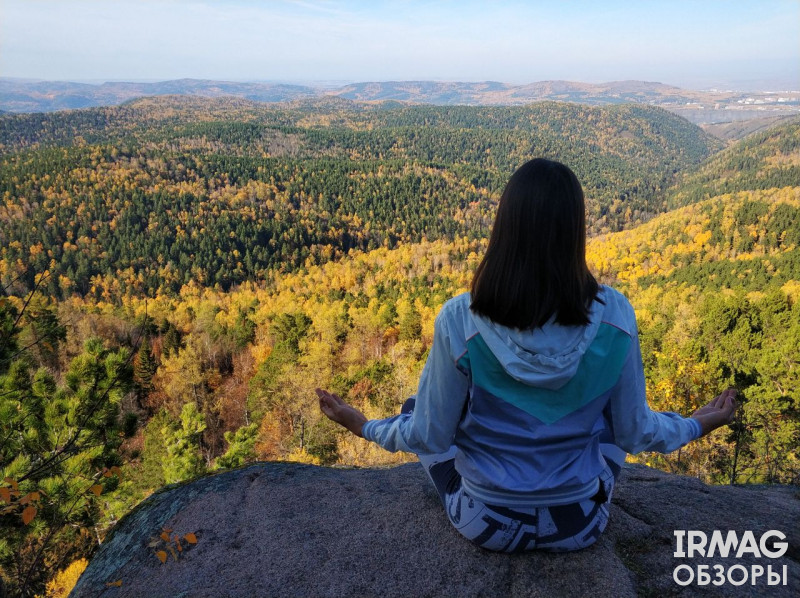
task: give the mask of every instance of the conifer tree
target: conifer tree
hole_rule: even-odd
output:
[[[134,378],[136,385],[138,399],[140,406],[153,387],[152,381],[157,369],[157,364],[152,354],[151,346],[149,341],[149,337],[145,336],[140,344],[134,365]]]
[[[192,401],[183,405],[180,416],[180,422],[175,422],[161,428],[167,453],[163,465],[164,477],[167,484],[174,483],[195,477],[205,472],[205,463],[201,455],[200,436],[206,428],[205,416],[198,411],[197,404]]]
[[[411,341],[419,339],[421,331],[421,320],[420,315],[413,302],[405,300],[400,300],[397,304],[399,339]]]
[[[177,329],[171,322],[167,322],[167,328],[164,335],[163,346],[163,355],[167,357],[172,354],[177,352],[183,345],[180,333]]]
[[[246,463],[255,459],[255,454],[254,450],[258,429],[258,423],[254,423],[240,428],[234,433],[230,431],[225,432],[224,436],[229,446],[225,454],[219,457],[216,461],[216,468],[231,468],[238,467]]]
[[[47,572],[46,565],[87,549],[80,530],[92,530],[101,518],[97,497],[117,486],[120,461],[118,450],[121,441],[118,403],[131,386],[132,378],[129,355],[126,349],[108,350],[99,339],[90,339],[84,344],[83,352],[72,360],[64,376],[63,386],[45,367],[36,368],[35,359],[26,351],[11,353],[8,348],[18,347],[19,321],[14,309],[9,309],[6,296],[0,304],[0,334],[4,335],[4,361],[0,365],[0,487],[0,578],[8,593],[30,596],[43,590]],[[58,336],[59,323],[48,316],[49,330]]]
[[[20,339],[31,357],[35,359],[37,364],[54,369],[58,367],[58,345],[66,339],[66,329],[59,321],[54,306],[50,305],[38,295],[34,295],[31,302],[26,306],[24,316],[24,325],[20,333]]]
[[[4,290],[0,287],[0,374],[6,373],[11,363],[12,357],[18,352],[17,331],[15,324],[17,318],[18,312],[5,294]]]

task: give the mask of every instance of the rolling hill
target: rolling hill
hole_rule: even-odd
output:
[[[351,250],[427,240],[486,236],[496,201],[509,174],[530,157],[544,156],[570,163],[585,187],[591,231],[601,233],[635,225],[664,210],[663,192],[675,181],[675,174],[696,165],[722,145],[699,128],[662,109],[636,105],[590,106],[548,102],[522,107],[457,107],[364,105],[341,99],[305,100],[275,108],[245,100],[172,97],[134,101],[119,107],[0,117],[0,188],[6,200],[0,212],[0,256],[9,272],[22,263],[40,271],[49,267],[72,283],[71,290],[87,293],[97,275],[117,277],[124,290],[153,293],[164,284],[175,291],[191,279],[222,287],[266,277],[269,269],[290,270],[341,256]],[[52,293],[64,293],[55,276],[48,284]]]
[[[777,125],[754,132],[737,143],[709,158],[698,167],[684,172],[668,195],[668,205],[674,207],[696,202],[702,199],[726,193],[794,186],[800,181],[800,118],[783,120]]]

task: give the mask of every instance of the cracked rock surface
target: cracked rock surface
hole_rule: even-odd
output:
[[[451,527],[421,466],[415,463],[389,469],[336,469],[289,463],[260,463],[164,489],[151,496],[115,527],[73,590],[72,597],[252,597],[256,596],[299,597],[379,596],[384,597],[518,597],[795,596],[800,595],[800,488],[783,486],[708,486],[695,479],[668,474],[642,466],[626,465],[613,495],[610,524],[597,544],[577,553],[504,555],[488,552],[471,545]],[[756,538],[774,528],[788,535],[789,549],[780,559],[758,558],[749,553],[739,558],[675,558],[675,530],[736,531],[738,536],[751,529]],[[763,578],[754,585],[677,585],[672,571],[681,564],[761,566],[786,573],[787,585],[768,586]],[[181,551],[157,538],[165,527],[171,536],[195,533],[196,545],[181,541]],[[168,553],[163,565],[155,554],[158,549]]]

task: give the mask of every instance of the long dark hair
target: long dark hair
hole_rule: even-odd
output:
[[[589,308],[598,291],[598,284],[586,265],[585,255],[586,235],[584,194],[574,173],[562,163],[539,158],[525,163],[512,175],[501,197],[487,251],[474,274],[471,291],[471,310],[507,327],[525,329],[543,326],[554,314],[556,323],[566,325],[585,325],[589,323]]]

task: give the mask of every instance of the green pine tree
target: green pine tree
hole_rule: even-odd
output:
[[[248,462],[255,460],[254,448],[258,429],[256,422],[251,424],[240,428],[235,433],[230,431],[225,432],[224,436],[229,446],[225,454],[219,457],[216,461],[216,468],[232,468],[241,466]]]
[[[163,466],[165,482],[169,484],[189,479],[200,475],[206,471],[205,463],[201,454],[200,438],[202,433],[206,428],[205,416],[198,409],[196,403],[192,402],[183,405],[180,416],[180,421],[164,426],[162,432],[167,453]]]
[[[47,564],[84,554],[90,549],[81,530],[94,530],[102,518],[99,495],[114,489],[119,481],[121,429],[118,405],[133,383],[130,356],[126,349],[107,349],[99,339],[88,339],[81,353],[71,361],[62,384],[27,351],[10,352],[17,346],[20,330],[17,315],[5,302],[0,302],[0,332],[4,337],[0,368],[0,474],[2,494],[0,517],[0,585],[11,595],[32,596],[43,591],[47,575]],[[60,327],[57,320],[47,316],[50,327],[57,332]]]
[[[134,366],[134,378],[136,386],[137,396],[140,405],[153,388],[152,381],[157,369],[157,363],[152,353],[149,337],[145,336],[142,340],[136,358]]]
[[[171,354],[177,352],[183,345],[181,334],[171,322],[168,322],[163,341],[163,355],[167,357]]]

